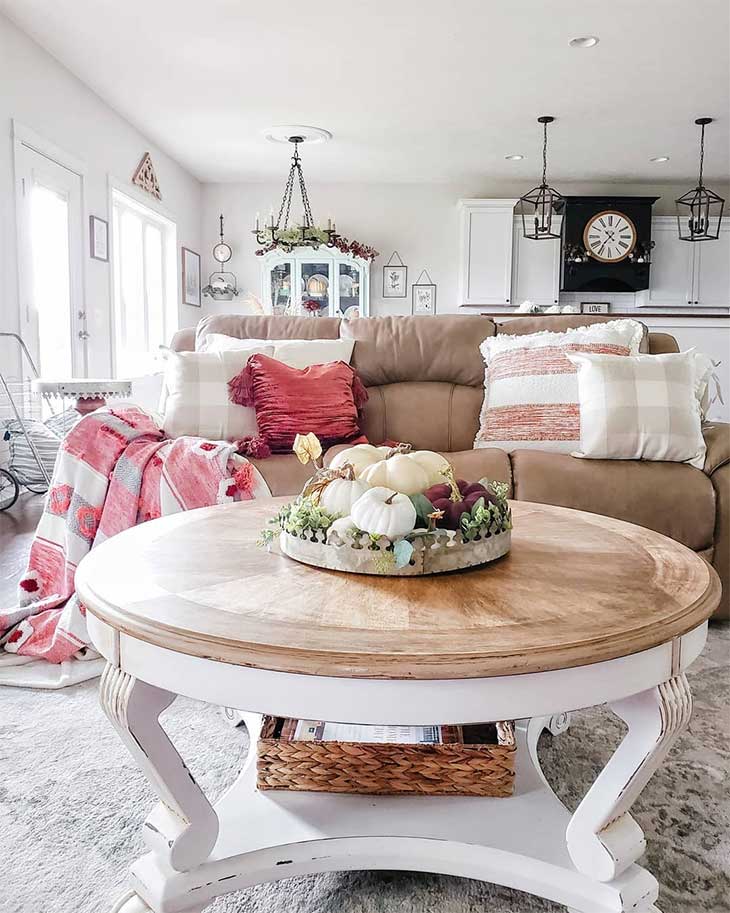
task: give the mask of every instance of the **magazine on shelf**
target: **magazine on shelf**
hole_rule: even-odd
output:
[[[287,720],[282,731],[281,738],[285,740],[355,742],[377,744],[451,744],[461,742],[460,727],[431,725],[420,726],[365,725],[306,720]]]

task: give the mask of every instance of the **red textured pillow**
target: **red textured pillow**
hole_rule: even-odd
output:
[[[254,406],[260,435],[265,439],[272,451],[291,451],[296,434],[314,432],[325,448],[338,443],[348,442],[360,434],[359,411],[367,400],[367,392],[353,368],[342,361],[296,369],[265,355],[257,355],[250,357],[245,368],[229,382],[230,400],[238,405]]]

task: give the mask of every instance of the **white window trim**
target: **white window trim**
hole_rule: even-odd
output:
[[[170,315],[174,315],[173,326],[169,327],[167,313],[164,321],[166,334],[169,339],[179,329],[180,319],[178,276],[178,255],[177,224],[172,213],[148,195],[129,183],[107,174],[107,185],[109,237],[109,244],[111,267],[109,271],[109,293],[111,305],[110,322],[110,361],[112,368],[112,376],[117,377],[117,310],[116,279],[119,266],[113,254],[115,249],[113,196],[115,191],[153,212],[163,221],[168,223],[173,232],[172,251],[173,255],[171,274],[165,277],[166,292],[171,298],[169,309]]]

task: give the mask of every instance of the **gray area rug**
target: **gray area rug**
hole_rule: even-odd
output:
[[[105,913],[124,888],[126,868],[144,851],[139,828],[155,799],[97,705],[95,682],[63,692],[44,693],[0,688],[0,912],[5,913]],[[709,644],[689,675],[696,705],[692,721],[665,763],[643,793],[632,811],[648,837],[647,865],[661,883],[659,906],[663,913],[719,913],[730,910],[730,739],[728,713],[730,706],[730,627],[711,627]],[[424,913],[515,913],[525,911],[556,911],[565,909],[521,893],[470,880],[424,874],[355,872],[293,879],[240,892],[210,904],[205,913]],[[243,731],[229,728],[216,708],[179,698],[163,718],[171,736],[210,796],[218,795],[239,770],[248,745]],[[622,724],[601,708],[574,715],[572,728],[558,739],[544,733],[539,753],[548,779],[567,805],[573,809],[622,736]]]

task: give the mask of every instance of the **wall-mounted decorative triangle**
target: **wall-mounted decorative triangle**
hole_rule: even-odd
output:
[[[162,198],[160,188],[149,152],[146,152],[142,158],[132,178],[132,182],[154,196],[160,201]]]

